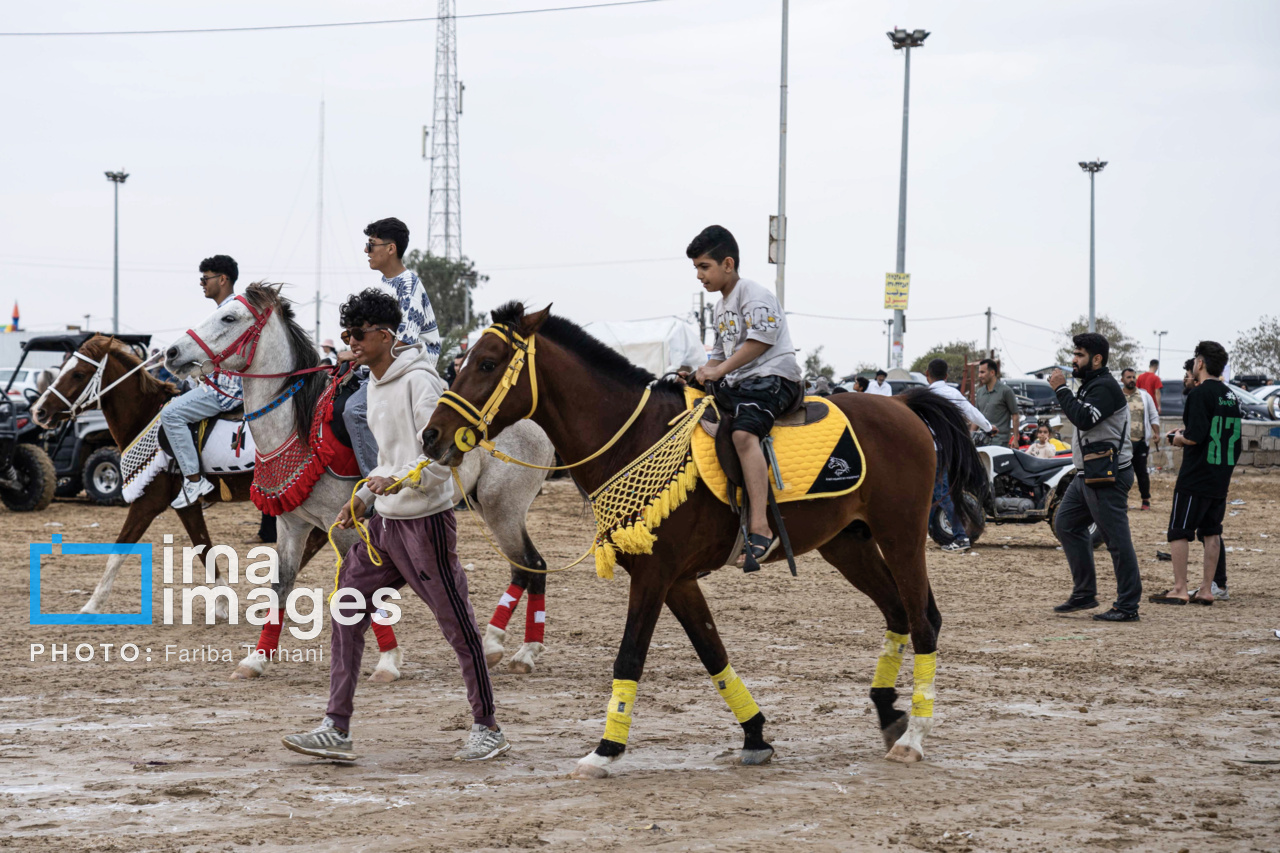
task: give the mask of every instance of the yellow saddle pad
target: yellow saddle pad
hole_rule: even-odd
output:
[[[819,421],[806,425],[775,425],[771,433],[784,487],[780,490],[770,471],[770,478],[778,503],[833,497],[853,492],[861,485],[865,468],[865,457],[855,434],[845,414],[836,406],[820,397],[807,397],[806,401],[825,402],[829,413]],[[700,427],[693,431],[691,451],[700,477],[718,499],[727,504],[729,482],[716,456],[715,439]],[[690,406],[706,394],[687,387],[686,402]]]

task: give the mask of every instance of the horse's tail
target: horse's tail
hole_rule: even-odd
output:
[[[901,395],[907,406],[925,422],[933,433],[939,460],[939,471],[945,471],[949,479],[950,496],[966,527],[981,527],[985,521],[982,515],[982,507],[987,503],[988,489],[987,477],[976,449],[970,437],[968,425],[953,402],[927,389],[913,389]],[[963,495],[967,490],[979,500],[976,508],[963,499]]]

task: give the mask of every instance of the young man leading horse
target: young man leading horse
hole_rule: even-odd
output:
[[[732,415],[732,439],[741,463],[748,500],[749,520],[742,565],[752,570],[771,555],[779,543],[767,520],[769,482],[767,464],[759,442],[770,435],[775,420],[790,409],[803,395],[802,376],[784,314],[773,292],[739,275],[739,249],[733,234],[718,224],[705,228],[689,245],[686,251],[705,290],[721,295],[714,308],[715,342],[708,362],[698,369],[694,377],[714,395],[722,411]]]
[[[196,503],[215,488],[214,484],[204,477],[201,471],[200,456],[190,430],[190,424],[227,412],[241,405],[241,380],[233,375],[219,373],[210,381],[177,397],[166,405],[161,416],[163,428],[183,477],[181,489],[170,505],[175,509],[183,509]],[[234,286],[238,276],[238,264],[228,255],[215,255],[202,261],[199,266],[201,286],[205,296],[221,307],[235,298]]]

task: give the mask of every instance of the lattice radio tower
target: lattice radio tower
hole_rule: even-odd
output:
[[[431,169],[428,235],[428,250],[434,255],[452,260],[461,260],[461,227],[458,117],[461,113],[463,85],[457,80],[455,0],[438,0],[438,30],[435,65],[433,125],[430,135],[430,159]]]

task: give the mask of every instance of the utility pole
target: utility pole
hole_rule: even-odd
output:
[[[316,277],[315,312],[315,334],[313,343],[319,349],[321,340],[321,275],[323,228],[323,201],[324,197],[323,184],[324,162],[325,104],[323,97],[320,106],[318,186],[317,209]]]
[[[118,334],[119,330],[119,239],[118,192],[120,185],[124,183],[130,175],[123,170],[115,172],[108,171],[103,174],[113,183],[114,195],[114,240],[113,263],[113,293],[112,334]]]
[[[461,260],[460,217],[460,174],[458,120],[462,87],[457,77],[456,30],[455,0],[439,0],[437,40],[435,62],[434,101],[432,130],[430,134],[431,162],[428,232],[428,252],[438,257],[456,261]]]
[[[994,358],[991,342],[992,324],[992,311],[989,305],[986,311],[986,349],[988,358]]]
[[[778,211],[772,232],[775,252],[772,260],[776,261],[777,268],[775,289],[780,308],[785,311],[785,284],[786,226],[786,156],[787,128],[789,0],[782,0],[780,111],[778,203]]]
[[[1163,331],[1153,331],[1153,334],[1157,336],[1158,347],[1157,362],[1161,361],[1162,341],[1163,337],[1168,334],[1167,330]]]
[[[887,34],[896,50],[903,50],[905,54],[903,125],[902,135],[896,273],[905,273],[907,186],[910,65],[911,49],[922,46],[930,33],[921,29],[909,32],[903,29],[896,28]],[[905,328],[905,311],[895,308],[894,315],[892,366],[901,367],[903,356],[903,339]]]
[[[885,334],[886,336],[886,370],[893,368],[892,359],[892,348],[894,321],[893,319],[886,319],[884,322],[886,326]]]
[[[1095,160],[1091,162],[1079,162],[1080,168],[1089,174],[1090,182],[1090,237],[1088,330],[1091,334],[1096,331],[1095,302],[1095,182],[1095,175],[1107,165],[1106,161]]]

